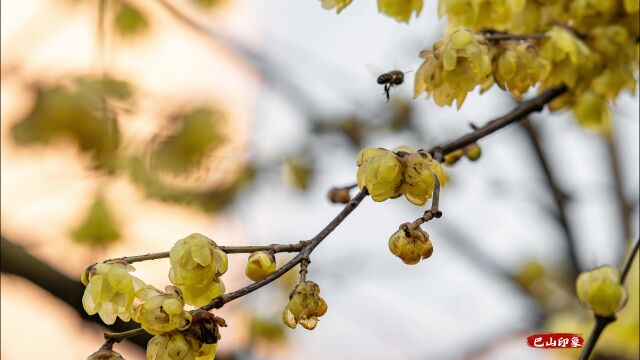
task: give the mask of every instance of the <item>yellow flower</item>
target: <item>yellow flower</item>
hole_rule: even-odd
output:
[[[299,323],[306,329],[311,330],[316,327],[319,317],[323,316],[327,310],[327,303],[319,296],[320,290],[318,285],[310,280],[297,284],[290,296],[290,300],[282,314],[282,319],[285,325],[293,329]]]
[[[83,280],[87,280],[86,286],[82,300],[83,307],[89,315],[93,315],[97,313],[105,324],[113,324],[118,317],[124,321],[129,321],[131,317],[133,309],[133,302],[136,290],[146,285],[141,280],[129,274],[135,268],[125,263],[116,261],[109,263],[101,263],[96,265],[89,270],[87,274],[83,274]]]
[[[274,255],[269,253],[265,251],[258,251],[250,254],[248,261],[245,271],[246,276],[252,280],[257,282],[263,279],[270,274],[274,272],[276,268],[276,264]]]
[[[171,267],[169,273],[169,280],[181,289],[186,303],[196,306],[202,306],[223,293],[225,289],[223,284],[219,277],[226,272],[228,265],[227,255],[219,249],[214,241],[200,234],[195,233],[177,242],[170,251],[170,259]]]
[[[410,231],[411,223],[406,223],[401,225],[399,230],[392,235],[389,240],[389,248],[393,254],[400,258],[404,263],[410,265],[417,264],[420,260],[429,258],[433,252],[433,246],[429,239],[429,235],[419,227],[417,227]]]
[[[142,328],[151,334],[158,335],[175,330],[183,330],[189,327],[191,320],[191,314],[184,310],[184,301],[178,289],[172,286],[166,286],[167,294],[151,286],[147,286],[135,292],[137,297],[145,301],[143,304],[136,306],[133,316],[134,321],[140,323]]]
[[[457,30],[434,44],[433,51],[424,51],[420,54],[425,60],[416,73],[414,88],[414,98],[424,92],[433,97],[435,103],[440,106],[451,105],[455,99],[458,108],[461,107],[468,93],[473,90],[476,86],[481,85],[482,92],[487,89],[493,84],[491,55],[485,39],[466,30]]]
[[[579,124],[590,129],[606,133],[610,130],[610,112],[605,98],[590,90],[588,90],[578,96],[573,107],[573,112]]]
[[[334,8],[336,9],[336,13],[340,13],[344,8],[351,4],[352,0],[321,0],[323,8],[329,10]]]
[[[146,353],[146,360],[213,360],[215,357],[215,352],[217,344],[204,344],[190,336],[175,331],[161,335],[157,335],[148,342]]]
[[[411,16],[414,11],[417,18],[420,14],[423,6],[423,0],[378,0],[378,8],[379,12],[391,17],[400,22],[408,23]]]
[[[546,63],[538,55],[538,50],[535,45],[511,41],[503,44],[503,49],[497,57],[494,67],[493,73],[496,83],[501,89],[509,91],[515,98],[519,100],[525,92],[539,81],[541,77],[546,71]]]
[[[605,317],[614,315],[618,311],[623,308],[627,298],[626,290],[620,283],[620,274],[617,268],[610,266],[603,266],[592,270],[581,273],[576,282],[576,289],[578,298],[583,305],[594,312],[596,315]]]
[[[547,72],[543,77],[541,91],[547,88],[558,86],[563,84],[571,88],[586,84],[591,80],[598,70],[599,62],[599,58],[591,51],[587,45],[567,30],[559,27],[554,27],[546,33],[545,39],[540,50],[540,57],[549,64]]]
[[[366,187],[374,201],[383,201],[389,198],[397,197],[400,193],[400,188],[402,181],[402,172],[403,168],[401,159],[394,153],[385,149],[365,148],[359,153],[357,163],[359,168],[357,174],[358,185],[360,189]]]
[[[427,153],[423,151],[406,154],[402,159],[404,163],[403,180],[401,187],[401,191],[411,203],[421,206],[425,204],[427,200],[431,198],[435,187],[435,183],[436,177],[443,187],[445,184],[445,177],[441,165]]]
[[[524,6],[524,1],[500,0],[440,0],[438,4],[438,11],[439,17],[447,16],[451,27],[458,28],[462,27],[477,31],[490,28],[496,30],[504,30],[511,21],[512,12]]]
[[[609,23],[617,14],[621,10],[617,0],[573,0],[569,7],[569,16],[573,22],[572,26],[579,31],[586,32],[596,26]]]

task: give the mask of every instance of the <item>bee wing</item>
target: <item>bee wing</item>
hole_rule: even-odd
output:
[[[367,63],[366,66],[367,69],[370,74],[373,78],[376,78],[381,75],[385,73],[386,72],[379,67],[370,63]]]

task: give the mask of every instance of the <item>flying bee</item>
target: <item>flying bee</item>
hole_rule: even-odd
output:
[[[403,72],[399,70],[393,70],[378,76],[377,81],[378,84],[384,85],[384,93],[386,96],[388,102],[389,100],[389,92],[393,87],[401,85],[404,83],[404,75],[412,71]]]

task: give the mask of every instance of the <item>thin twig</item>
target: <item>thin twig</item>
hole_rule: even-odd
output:
[[[104,334],[104,338],[115,342],[120,342],[125,339],[135,336],[144,334],[147,332],[143,329],[141,328],[137,328],[135,329],[123,332],[115,333],[108,333],[108,332]]]
[[[258,251],[269,251],[274,253],[291,252],[299,252],[304,248],[305,242],[297,242],[299,243],[287,244],[275,244],[259,246],[219,246],[218,248],[227,254],[250,253]],[[170,253],[168,250],[164,252],[150,253],[142,255],[128,256],[106,260],[105,262],[114,261],[123,261],[130,264],[143,261],[160,259],[169,257]]]
[[[596,322],[589,337],[580,355],[579,360],[588,360],[592,353],[599,338],[604,330],[608,325],[616,320],[615,315],[608,316],[604,317],[595,315]],[[634,259],[640,245],[640,238],[635,243],[621,271],[620,283],[623,285],[629,272]]]
[[[347,217],[360,203],[368,194],[368,191],[364,188],[344,207],[342,211],[313,238],[307,242],[303,250],[299,252],[296,256],[274,272],[269,275],[261,281],[252,284],[230,293],[224,294],[214,299],[208,304],[200,308],[207,311],[216,308],[220,308],[225,304],[233,300],[246,295],[272,282],[303,261],[303,259],[308,258],[311,253],[338,225],[344,221]]]
[[[522,102],[508,113],[496,119],[489,122],[485,125],[470,133],[442,146],[435,147],[429,151],[433,156],[436,149],[440,148],[445,155],[456,150],[461,149],[470,144],[474,143],[483,138],[511,124],[522,120],[532,113],[540,111],[544,108],[546,104],[550,102],[567,91],[567,87],[563,85],[558,87],[549,89],[535,97],[529,100]]]
[[[562,230],[565,239],[569,257],[571,279],[575,279],[580,271],[576,239],[569,224],[566,207],[567,196],[560,188],[548,161],[547,157],[541,144],[538,132],[528,118],[524,118],[520,123],[525,130],[534,152],[541,168],[545,176],[546,183],[553,198],[557,211],[555,218],[558,222]]]
[[[528,34],[518,35],[502,32],[491,31],[487,31],[480,34],[487,40],[490,41],[500,42],[498,41],[516,41],[537,40],[541,40],[545,38],[545,34],[540,33],[536,33]]]
[[[411,224],[408,228],[405,228],[405,232],[407,232],[408,237],[408,231],[415,229],[422,224],[427,222],[435,218],[439,218],[442,216],[442,212],[439,209],[439,205],[440,183],[438,179],[435,175],[435,184],[432,199],[432,203],[431,208],[425,211],[424,214],[413,222]]]
[[[616,198],[616,203],[619,215],[617,218],[621,219],[621,224],[623,231],[623,238],[621,243],[623,250],[632,240],[633,235],[632,233],[631,214],[632,208],[625,194],[622,173],[620,158],[613,134],[606,137],[607,151],[610,161],[610,167],[613,174],[614,186]]]
[[[310,264],[310,260],[307,256],[307,258],[303,258],[300,264],[300,270],[299,275],[300,273],[300,281],[301,283],[306,281],[306,276],[308,272],[308,265]]]

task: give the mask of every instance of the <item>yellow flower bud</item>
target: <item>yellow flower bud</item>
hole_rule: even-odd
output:
[[[129,274],[129,272],[135,270],[132,266],[121,262],[115,262],[108,263],[101,263],[96,265],[88,271],[86,275],[83,274],[84,280],[88,280],[82,299],[83,307],[90,316],[97,313],[105,324],[113,324],[118,316],[124,321],[129,321],[131,317],[133,309],[133,302],[136,290],[145,286],[143,281]]]
[[[459,159],[464,155],[464,151],[462,149],[458,149],[454,151],[449,153],[444,156],[444,161],[445,165],[451,166],[458,162]]]
[[[283,323],[292,329],[296,327],[299,322],[305,329],[312,330],[317,325],[318,319],[326,313],[327,309],[327,303],[319,296],[320,290],[318,285],[310,280],[297,284],[290,296],[290,300],[282,314]]]
[[[581,273],[576,282],[576,289],[578,298],[583,305],[594,312],[596,315],[605,317],[613,315],[624,307],[627,297],[627,293],[624,287],[620,283],[620,274],[617,268],[610,266],[603,266],[592,270]]]
[[[224,285],[219,277],[227,271],[228,263],[227,255],[217,247],[214,241],[200,234],[196,233],[178,241],[172,248],[170,252],[170,259],[171,267],[169,273],[169,280],[181,289],[186,303],[196,306],[201,306],[207,303],[224,292]]]
[[[464,154],[470,161],[474,161],[478,160],[481,155],[481,148],[475,143],[474,143],[464,147],[463,152],[464,150]]]
[[[189,327],[192,318],[190,313],[184,310],[184,301],[179,290],[171,286],[167,286],[167,294],[150,286],[146,287],[137,291],[135,296],[145,301],[143,304],[136,306],[133,316],[134,321],[139,322],[142,328],[151,334],[158,335],[175,330],[183,330]]]
[[[388,150],[384,149],[365,148],[358,154],[358,171],[357,175],[358,185],[360,189],[366,187],[374,201],[382,201],[400,195],[400,186],[402,182],[402,173],[403,167],[401,159],[394,153]]]
[[[412,265],[417,264],[420,260],[429,258],[433,252],[433,247],[429,239],[428,234],[419,227],[411,230],[412,223],[406,223],[401,225],[399,230],[392,235],[389,240],[389,248],[393,254],[399,257],[404,263]]]
[[[348,203],[351,199],[351,197],[349,193],[349,190],[345,188],[337,188],[335,187],[330,189],[328,196],[329,200],[333,203],[339,203],[344,204]]]
[[[253,253],[249,257],[248,262],[245,271],[245,275],[252,280],[257,282],[263,279],[267,276],[275,271],[276,267],[276,263],[274,255],[269,253],[265,251],[258,251]]]

